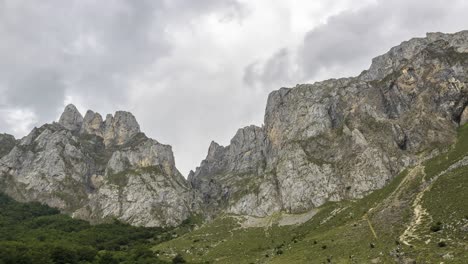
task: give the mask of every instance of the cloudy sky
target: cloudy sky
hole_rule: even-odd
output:
[[[412,37],[421,37],[432,31],[454,32],[468,29],[468,0],[364,0],[360,1],[346,0],[138,0],[50,0],[38,1],[16,0],[0,0],[0,130],[22,138],[34,127],[57,119],[66,104],[73,103],[84,113],[89,108],[104,114],[122,110],[131,111],[137,118],[144,132],[159,141],[173,146],[177,165],[183,174],[196,167],[205,156],[211,139],[226,146],[238,128],[252,124],[261,125],[268,93],[283,86],[289,87],[326,78],[356,75],[369,67],[371,58]]]

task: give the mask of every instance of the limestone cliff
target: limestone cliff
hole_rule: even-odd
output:
[[[211,216],[220,211],[258,216],[265,216],[281,210],[290,213],[300,213],[321,205],[326,202],[361,197],[374,190],[381,188],[399,172],[409,165],[414,164],[432,153],[443,149],[454,141],[457,127],[468,120],[468,30],[453,34],[431,33],[425,38],[417,38],[404,42],[387,53],[374,59],[370,69],[353,78],[333,79],[312,84],[299,85],[294,88],[282,88],[271,93],[268,99],[263,127],[247,127],[239,130],[226,148],[212,142],[207,157],[196,170],[189,175],[189,182],[202,196],[205,209]]]
[[[0,134],[0,158],[9,153],[16,143],[14,136],[7,134]]]
[[[443,150],[454,142],[458,125],[468,122],[468,30],[454,34],[431,33],[426,37],[409,40],[374,59],[369,69],[356,77],[335,79],[276,90],[268,96],[263,127],[249,126],[238,130],[228,146],[224,147],[212,141],[206,158],[186,181],[177,170],[171,148],[145,136],[132,113],[120,111],[103,119],[100,114],[89,110],[84,116],[72,105],[67,106],[58,123],[48,124],[33,129],[30,134],[18,141],[8,135],[0,135],[0,191],[20,201],[40,201],[77,217],[97,222],[116,218],[134,225],[153,226],[175,226],[194,213],[202,213],[209,218],[222,212],[256,216],[266,216],[278,211],[302,213],[330,201],[359,198],[384,186],[403,169]]]
[[[98,222],[114,218],[136,225],[149,226],[175,226],[188,217],[191,211],[192,194],[185,180],[176,168],[171,148],[147,137],[142,133],[134,116],[127,112],[119,111],[113,116],[109,114],[104,122],[99,114],[89,110],[84,118],[73,105],[68,105],[57,123],[47,124],[39,128],[34,128],[32,132],[17,143],[12,145],[0,161],[0,191],[4,192],[19,201],[38,201],[60,209],[76,217]],[[15,138],[5,138],[11,143]],[[0,140],[4,142],[3,135]]]

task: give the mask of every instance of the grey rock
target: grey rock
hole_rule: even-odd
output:
[[[68,105],[59,123],[49,124],[34,129],[30,134],[14,145],[9,153],[3,156],[0,161],[0,190],[19,201],[38,201],[59,209],[75,217],[98,223],[116,218],[134,225],[149,226],[176,226],[188,217],[197,207],[192,204],[195,199],[185,180],[176,168],[171,147],[148,138],[140,132],[134,116],[126,112],[117,112],[114,117],[110,116],[105,124],[99,114],[88,111],[83,121],[79,122],[80,113],[73,107]],[[76,126],[81,123],[81,127]]]
[[[369,193],[384,186],[403,169],[417,162],[434,149],[450,145],[456,139],[456,128],[466,122],[468,98],[467,83],[468,69],[468,30],[453,34],[431,33],[427,37],[409,40],[374,59],[369,70],[356,77],[329,80],[312,84],[304,84],[291,88],[282,88],[271,93],[268,98],[263,127],[250,127],[239,130],[229,146],[222,147],[214,143],[210,146],[207,157],[196,170],[189,175],[189,183],[203,198],[203,206],[208,215],[213,216],[220,212],[265,216],[281,210],[290,213],[301,213],[321,205],[325,202],[360,198]]]
[[[14,136],[7,134],[0,134],[0,158],[1,158],[7,154],[12,150],[16,143],[16,138],[15,140]]]
[[[94,112],[90,110],[89,109],[85,115],[82,126],[80,132],[82,134],[93,134],[102,137],[104,136],[104,132],[105,128],[104,123],[102,117],[99,113],[94,113]]]
[[[121,111],[117,111],[114,116],[108,114],[105,121],[102,120],[102,116],[98,113],[95,113],[89,109],[86,114],[82,125],[80,131],[81,134],[88,134],[102,137],[106,146],[115,145],[122,145],[131,141],[134,136],[141,132],[140,127],[134,116],[129,112]]]
[[[202,213],[209,219],[223,213],[259,216],[267,216],[279,211],[290,213],[303,213],[330,201],[359,198],[384,186],[401,171],[452,144],[456,138],[456,129],[468,121],[468,30],[453,34],[431,33],[427,37],[409,40],[374,59],[370,68],[356,77],[335,79],[273,91],[268,98],[263,126],[249,126],[238,130],[227,147],[211,142],[206,159],[185,180],[177,170],[171,148],[145,136],[132,113],[120,111],[103,119],[98,113],[88,111],[84,118],[73,105],[67,106],[58,123],[48,124],[33,129],[30,134],[18,141],[11,137],[0,134],[0,190],[20,201],[38,201],[60,209],[74,217],[100,222],[116,218],[134,225],[151,226],[175,226],[193,214]]]
[[[77,109],[73,104],[68,104],[70,105],[67,105],[59,120],[59,124],[60,124],[64,127],[69,130],[74,131],[80,130],[83,121],[83,117],[82,116]]]
[[[131,113],[123,111],[117,111],[114,117],[107,115],[105,123],[104,132],[104,141],[106,145],[116,144],[117,145],[121,145],[126,143],[139,133],[140,133],[140,128],[135,118]]]

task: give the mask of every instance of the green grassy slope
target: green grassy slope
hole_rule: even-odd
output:
[[[374,192],[361,200],[328,203],[320,207],[316,215],[304,224],[289,226],[279,226],[275,220],[280,216],[275,215],[263,221],[270,223],[262,227],[243,228],[238,217],[225,215],[208,224],[179,238],[157,245],[154,249],[162,259],[170,259],[179,252],[191,263],[414,263],[468,263],[468,166],[464,165],[463,158],[468,156],[468,125],[459,130],[458,142],[444,153],[417,166],[404,171],[384,188]]]

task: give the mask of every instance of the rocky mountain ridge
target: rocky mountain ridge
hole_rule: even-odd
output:
[[[34,128],[31,133],[15,144],[10,145],[10,151],[0,159],[0,190],[19,201],[38,201],[57,208],[78,218],[99,222],[114,218],[136,225],[157,226],[178,225],[192,213],[192,194],[185,180],[176,167],[171,147],[148,138],[142,133],[134,116],[130,112],[119,111],[113,116],[108,114],[104,122],[99,114],[89,110],[83,118],[74,105],[68,105],[61,116],[58,123],[47,124],[39,128]],[[2,136],[1,140],[11,141],[11,137]]]
[[[153,226],[175,226],[192,215],[201,214],[211,219],[222,213],[265,217],[280,211],[290,214],[306,212],[327,202],[360,198],[384,186],[404,169],[438,153],[455,142],[456,128],[468,121],[468,30],[453,34],[431,33],[426,37],[409,40],[374,59],[370,68],[356,77],[329,80],[273,91],[268,97],[263,127],[249,126],[238,130],[228,147],[211,142],[206,159],[185,180],[176,168],[171,148],[145,136],[132,113],[120,111],[103,119],[100,114],[89,110],[83,117],[73,105],[68,105],[58,122],[37,128],[21,140],[0,134],[0,191],[20,201],[38,201],[59,209],[76,217],[98,222],[116,218],[134,225]]]
[[[417,38],[404,42],[387,53],[374,59],[370,68],[357,77],[328,80],[311,84],[304,84],[291,88],[282,88],[271,93],[268,98],[263,127],[250,126],[240,129],[226,148],[212,142],[207,157],[195,171],[191,172],[188,179],[192,187],[200,192],[207,212],[215,214],[221,210],[236,214],[264,217],[278,211],[290,213],[302,213],[330,201],[360,198],[372,191],[383,187],[403,169],[422,160],[453,143],[457,126],[466,122],[468,97],[467,88],[468,30],[453,34],[429,33],[426,38]]]

